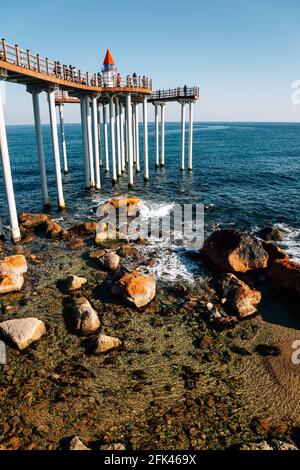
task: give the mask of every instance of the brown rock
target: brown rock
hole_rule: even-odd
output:
[[[102,266],[106,269],[110,271],[114,271],[118,269],[120,261],[120,257],[115,253],[105,253],[99,260]]]
[[[118,347],[122,344],[121,341],[117,338],[109,336],[102,334],[100,334],[97,338],[95,342],[95,345],[93,351],[94,354],[100,354],[116,348]]]
[[[74,436],[71,440],[69,444],[69,450],[74,451],[87,451],[92,450],[83,444],[83,443],[78,436]]]
[[[218,230],[220,231],[213,232],[205,242],[201,252],[204,256],[210,259],[217,267],[223,271],[232,272],[246,272],[250,270],[266,268],[268,264],[269,257],[267,253],[263,248],[261,241],[247,234],[232,230]]]
[[[83,222],[79,223],[72,227],[69,231],[72,236],[75,235],[84,237],[86,236],[90,236],[95,235],[97,224],[97,222],[93,221],[89,221],[87,222]]]
[[[300,264],[292,261],[286,260],[276,260],[273,264],[268,273],[268,277],[280,285],[284,289],[288,291],[296,293],[300,296]]]
[[[113,293],[122,297],[127,303],[133,304],[137,307],[142,307],[148,304],[155,297],[156,291],[156,283],[155,279],[151,276],[142,274],[135,271],[130,273],[125,274],[113,287]]]
[[[79,277],[75,275],[72,275],[65,279],[63,285],[65,290],[71,292],[78,290],[84,285],[87,283],[87,279],[82,277]]]
[[[273,264],[276,259],[280,259],[289,260],[289,255],[275,244],[271,242],[262,241],[262,243],[264,250],[268,253],[269,257],[269,267]]]
[[[0,323],[0,331],[3,336],[11,341],[18,346],[19,349],[22,350],[28,347],[32,343],[37,341],[46,333],[46,329],[44,324],[42,321],[35,318],[24,318],[18,319],[8,320]]]
[[[90,251],[89,254],[89,258],[93,260],[99,261],[105,254],[106,253],[105,250],[101,249],[95,249],[97,250]]]
[[[66,233],[68,232],[64,231],[63,227],[56,222],[49,220],[45,222],[44,227],[45,235],[49,238],[53,239],[58,238],[66,238]]]
[[[74,299],[73,307],[75,327],[76,332],[84,335],[92,333],[96,331],[100,326],[100,321],[97,313],[95,309],[94,310],[89,301],[85,297],[82,297]]]
[[[137,258],[139,253],[139,252],[137,248],[129,244],[126,244],[124,245],[118,249],[117,254],[122,257],[128,257]]]
[[[259,237],[266,241],[280,241],[282,240],[284,236],[284,232],[280,231],[278,228],[274,227],[267,227],[263,229],[258,233],[258,235]]]
[[[261,300],[261,295],[259,291],[253,290],[246,284],[240,280],[233,274],[226,274],[222,276],[219,282],[218,288],[221,296],[226,298],[225,307],[229,307],[229,309],[232,309],[234,314],[238,314],[239,318],[244,318],[257,312],[257,306]]]
[[[49,215],[45,214],[44,214],[23,213],[18,216],[19,224],[25,229],[33,230],[34,229],[48,221],[50,221],[50,219]]]
[[[24,279],[22,275],[14,274],[0,274],[0,294],[6,294],[12,292],[16,292],[20,291],[23,286],[24,282]]]
[[[3,274],[18,274],[20,275],[26,273],[28,268],[25,256],[21,255],[15,255],[11,256],[5,257],[3,261],[0,261],[0,273]]]
[[[70,241],[68,245],[71,249],[76,250],[80,250],[84,248],[85,246],[84,240],[76,238],[71,240]]]

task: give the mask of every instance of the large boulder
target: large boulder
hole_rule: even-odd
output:
[[[145,275],[135,271],[126,274],[113,286],[113,293],[123,298],[127,303],[135,305],[137,307],[142,307],[148,304],[155,297],[156,291],[156,282],[154,278],[149,275]]]
[[[276,260],[268,272],[268,277],[274,281],[278,284],[284,289],[288,291],[296,293],[300,296],[300,264],[292,261],[286,260]]]
[[[12,292],[19,292],[23,286],[24,282],[24,279],[22,275],[14,274],[0,274],[0,294],[6,294]]]
[[[224,274],[220,279],[218,283],[218,288],[220,296],[224,299],[223,304],[224,308],[227,308],[227,310],[232,311],[234,315],[238,315],[239,318],[244,318],[249,316],[257,312],[257,306],[261,300],[261,295],[259,291],[251,289],[249,286],[232,274]]]
[[[223,271],[230,272],[239,272],[243,273],[255,269],[262,269],[267,267],[269,258],[267,253],[264,249],[261,241],[245,233],[228,229],[213,232],[205,242],[201,252],[204,256],[211,260],[217,267]]]
[[[280,259],[289,260],[289,256],[284,250],[279,247],[274,243],[270,242],[262,241],[262,243],[264,250],[268,253],[269,257],[269,267],[273,264],[275,260]]]
[[[73,306],[75,329],[77,333],[84,335],[90,334],[96,331],[100,326],[100,321],[98,315],[96,311],[91,305],[89,301],[84,297],[74,299]]]
[[[93,353],[96,354],[101,354],[115,348],[119,347],[122,343],[118,338],[113,337],[102,334],[100,334],[95,340],[94,338]]]
[[[9,256],[4,258],[4,260],[0,261],[0,273],[3,274],[16,274],[21,275],[27,272],[28,267],[27,266],[26,258],[22,255],[12,255],[14,256]]]
[[[21,350],[25,349],[32,343],[37,341],[46,333],[46,329],[44,323],[36,318],[23,318],[21,319],[14,319],[5,321],[0,324],[0,332],[4,337],[11,341]]]

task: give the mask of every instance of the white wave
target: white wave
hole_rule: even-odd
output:
[[[285,224],[276,224],[277,228],[284,232],[284,236],[283,240],[279,243],[280,247],[284,249],[291,257],[293,261],[300,262],[300,228],[293,228]]]
[[[141,217],[150,218],[155,218],[164,217],[168,215],[171,211],[175,205],[175,203],[164,203],[160,204],[158,203],[148,202],[146,203],[142,203],[140,212],[141,216]]]

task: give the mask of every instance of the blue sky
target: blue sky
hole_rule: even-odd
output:
[[[44,2],[15,0],[1,4],[0,33],[8,42],[48,57],[93,72],[99,70],[107,47],[110,48],[122,75],[134,72],[152,77],[155,88],[167,88],[185,84],[201,86],[201,100],[195,111],[195,119],[205,121],[300,121],[300,106],[291,105],[291,83],[300,77],[300,0],[294,0],[167,0],[144,2],[140,0],[86,1],[71,0]],[[31,99],[22,86],[7,85],[6,105],[5,109],[7,124],[33,122]],[[79,106],[69,104],[66,108],[66,122],[79,122]],[[180,120],[180,105],[172,104],[167,107],[166,120]],[[42,96],[42,122],[48,122],[46,99]],[[153,110],[151,106],[149,119],[153,119]]]

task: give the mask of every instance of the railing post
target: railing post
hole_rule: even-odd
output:
[[[49,74],[49,67],[48,58],[45,59],[46,65],[46,72],[48,76]]]
[[[15,49],[16,61],[16,65],[20,66],[18,65],[20,65],[19,54],[19,50],[18,45],[15,45]]]
[[[27,61],[29,71],[31,69],[30,56],[30,52],[28,48],[26,52],[27,56]]]
[[[39,54],[36,54],[37,69],[40,74],[40,59]]]
[[[7,61],[7,54],[6,47],[6,43],[5,39],[2,39],[2,46],[3,60],[6,61]]]

